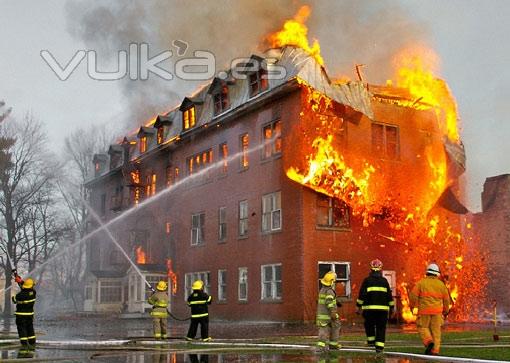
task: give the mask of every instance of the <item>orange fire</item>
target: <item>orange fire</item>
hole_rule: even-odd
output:
[[[177,275],[173,270],[172,261],[171,259],[167,259],[166,261],[167,271],[167,275],[170,279],[172,283],[172,293],[175,294],[177,293]]]
[[[305,23],[311,12],[311,8],[304,4],[298,11],[294,18],[286,21],[283,26],[283,29],[277,32],[272,34],[267,37],[271,47],[276,48],[282,47],[288,45],[296,46],[301,48],[314,57],[317,62],[321,65],[324,65],[324,61],[320,53],[320,45],[316,39],[310,47],[307,36],[308,34],[308,29]]]
[[[142,246],[138,246],[135,250],[136,258],[136,263],[139,264],[146,264],[147,262],[147,258],[146,254],[143,250]]]

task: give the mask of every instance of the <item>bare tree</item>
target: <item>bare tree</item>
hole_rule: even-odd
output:
[[[21,122],[10,120],[8,124],[2,126],[0,139],[13,141],[5,150],[5,154],[9,157],[0,170],[0,248],[11,256],[13,266],[5,261],[0,261],[6,280],[6,289],[11,288],[12,278],[12,269],[26,256],[29,250],[25,246],[26,242],[22,236],[23,224],[27,222],[27,211],[32,207],[33,199],[51,179],[50,171],[55,169],[46,167],[46,139],[40,123],[30,114],[26,114]],[[11,303],[9,294],[5,294],[4,314],[10,314]]]

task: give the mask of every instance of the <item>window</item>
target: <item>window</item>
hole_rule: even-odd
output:
[[[228,147],[227,143],[223,143],[219,145],[219,152],[220,158],[222,162],[222,168],[221,170],[222,174],[226,174],[228,170]]]
[[[146,152],[147,148],[147,136],[141,136],[140,138],[139,149],[140,153],[142,153]]]
[[[131,183],[134,187],[132,190],[132,199],[134,204],[136,205],[138,204],[140,200],[142,195],[142,191],[143,191],[140,186],[140,180],[141,180],[140,176],[140,172],[139,170],[135,170],[130,173]]]
[[[194,127],[196,123],[195,105],[182,112],[183,120],[183,130],[187,130]]]
[[[248,232],[248,203],[247,199],[239,202],[239,236],[242,237],[247,236]]]
[[[247,169],[249,165],[248,158],[249,139],[249,135],[248,134],[244,134],[240,136],[240,145],[241,153],[240,165],[241,169]]]
[[[203,213],[194,214],[192,215],[191,238],[191,245],[196,245],[203,244],[204,242],[204,231],[205,217],[205,213],[201,212]]]
[[[279,120],[271,123],[263,127],[263,133],[264,145],[263,158],[266,159],[281,153],[282,142],[281,133],[281,121]]]
[[[100,214],[101,216],[105,216],[106,212],[106,195],[104,192],[100,197]]]
[[[339,229],[344,228],[350,228],[349,210],[346,204],[342,201],[336,198],[334,198],[321,194],[317,194],[317,206],[316,223],[318,227],[337,228]]]
[[[121,302],[122,292],[122,283],[119,281],[100,281],[100,303],[116,303]]]
[[[249,75],[250,95],[250,97],[252,97],[263,91],[267,90],[268,86],[267,72],[264,68],[260,68],[257,72],[252,73]]]
[[[238,300],[241,301],[247,301],[248,299],[248,269],[245,267],[241,267],[239,268],[238,279]]]
[[[169,187],[174,183],[173,172],[173,168],[170,166],[168,166],[165,171],[166,179],[166,186]]]
[[[280,300],[282,297],[282,285],[281,268],[281,264],[273,264],[271,265],[265,265],[261,266],[261,283],[262,287],[261,292],[261,300]]]
[[[158,145],[163,143],[164,139],[164,131],[165,131],[163,126],[157,128],[157,143]]]
[[[372,123],[372,151],[383,158],[392,159],[398,159],[400,150],[399,143],[399,136],[398,127],[390,125],[377,123]]]
[[[149,197],[156,194],[156,181],[157,177],[155,173],[152,173],[148,175],[146,179],[146,196]]]
[[[218,217],[218,235],[219,241],[223,241],[226,239],[227,235],[226,211],[226,207],[221,207],[219,208]]]
[[[277,192],[269,194],[262,196],[262,232],[269,232],[281,230],[281,192]]]
[[[320,280],[328,271],[332,271],[336,273],[337,277],[335,286],[335,290],[338,296],[347,297],[348,299],[351,295],[350,268],[350,262],[334,262],[318,262],[318,280]],[[320,281],[318,281],[318,285],[320,289]]]
[[[191,175],[198,172],[211,164],[213,156],[212,149],[210,149],[197,154],[196,154],[191,157],[187,159],[188,175]]]
[[[204,291],[209,294],[210,288],[210,272],[206,271],[204,272],[196,272],[186,273],[185,276],[185,289],[184,298],[186,302],[188,296],[187,296],[192,290],[191,288],[194,281],[199,280],[203,281],[204,285]]]
[[[213,94],[214,110],[214,115],[217,115],[221,113],[227,109],[229,105],[228,104],[228,89],[227,85],[223,85],[217,92]]]
[[[227,271],[225,270],[218,270],[218,301],[226,301],[227,299]]]

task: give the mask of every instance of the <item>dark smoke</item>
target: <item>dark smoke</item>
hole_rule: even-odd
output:
[[[427,34],[422,25],[412,22],[409,15],[392,0],[379,0],[374,2],[327,0],[303,1],[290,0],[274,1],[265,0],[209,1],[171,1],[167,0],[145,1],[102,1],[100,5],[78,0],[69,0],[66,7],[69,31],[90,49],[97,50],[103,59],[116,59],[118,50],[127,49],[131,42],[143,42],[151,44],[151,54],[156,54],[166,49],[177,50],[172,44],[174,40],[182,40],[190,44],[185,56],[190,56],[194,50],[209,50],[215,54],[218,70],[227,68],[233,58],[264,50],[268,46],[264,42],[265,35],[280,29],[286,19],[292,18],[301,5],[307,4],[312,7],[312,13],[308,22],[310,38],[317,38],[320,42],[327,69],[333,77],[344,75],[354,78],[354,65],[358,63],[366,64],[364,71],[367,81],[374,83],[383,81],[391,76],[391,57],[399,49],[409,43],[424,42]],[[167,81],[151,76],[148,81],[121,80],[122,89],[126,99],[126,125],[131,126],[138,125],[158,112],[163,112],[181,101],[183,96],[190,93],[199,85],[195,82],[177,80]],[[165,69],[172,70],[171,64],[162,63]]]

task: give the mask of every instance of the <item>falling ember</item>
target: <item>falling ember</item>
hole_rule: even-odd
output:
[[[172,294],[176,294],[177,292],[177,276],[175,272],[173,271],[172,260],[170,259],[166,259],[167,275],[170,280],[171,280],[172,288]]]
[[[277,48],[289,45],[300,47],[316,59],[315,60],[321,65],[324,65],[324,61],[320,53],[320,46],[317,40],[314,41],[311,47],[310,47],[307,36],[308,32],[308,29],[305,23],[311,12],[310,6],[304,5],[298,11],[294,18],[286,21],[283,26],[283,29],[268,36],[268,40],[272,48]]]
[[[145,264],[147,263],[147,259],[146,254],[143,250],[142,246],[138,246],[135,250],[136,258],[136,263],[139,264]]]

